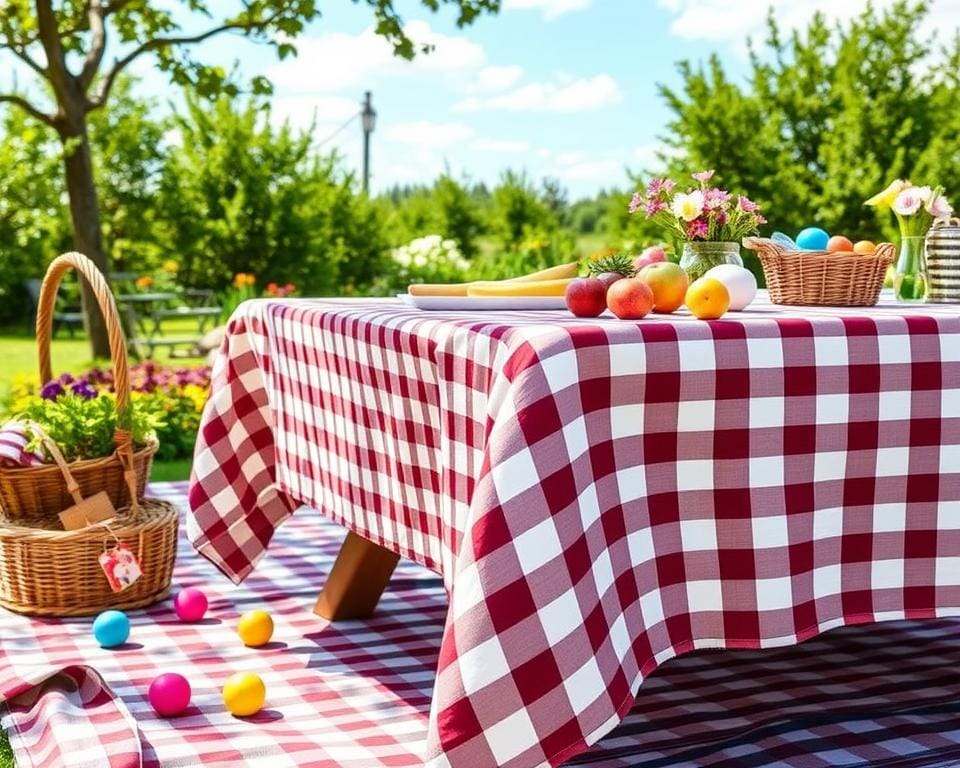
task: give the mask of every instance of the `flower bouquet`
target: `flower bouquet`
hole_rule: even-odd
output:
[[[901,239],[900,253],[897,262],[893,281],[895,294],[898,300],[906,302],[922,301],[926,300],[928,285],[924,241],[925,235],[935,220],[949,218],[954,211],[944,195],[944,187],[914,186],[909,181],[897,179],[884,190],[866,201],[866,205],[881,209],[893,210],[898,222]]]
[[[629,213],[634,214],[642,210],[647,218],[661,225],[670,238],[683,244],[680,264],[687,272],[691,280],[696,280],[716,264],[731,263],[742,266],[740,255],[740,241],[745,237],[756,233],[760,225],[766,223],[758,205],[743,195],[732,196],[729,191],[707,185],[714,175],[713,169],[692,174],[699,186],[676,192],[677,183],[669,178],[654,178],[643,192],[637,191],[629,204]]]

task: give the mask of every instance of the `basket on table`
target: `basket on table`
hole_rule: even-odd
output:
[[[748,237],[743,242],[745,247],[756,251],[762,266],[771,301],[778,304],[844,306],[871,306],[877,303],[887,269],[894,259],[895,249],[891,243],[880,244],[872,254],[843,254],[821,251],[791,250],[772,240],[764,238]]]
[[[114,438],[117,448],[110,457],[67,463],[53,443],[47,446],[56,463],[39,468],[1,469],[0,474],[4,487],[0,520],[0,606],[21,613],[46,616],[86,616],[110,608],[129,609],[152,604],[169,593],[176,552],[178,512],[170,503],[140,497],[156,443],[135,453],[124,415],[129,413],[130,390],[126,347],[112,293],[94,263],[77,252],[59,256],[49,268],[42,287],[37,319],[41,379],[51,379],[49,342],[51,334],[53,301],[62,276],[72,267],[90,282],[106,321],[116,386],[118,425]],[[76,530],[62,531],[58,515],[64,509],[100,491],[106,491],[117,510],[117,517]],[[100,564],[99,555],[120,543],[136,556],[143,576],[121,592],[114,592]],[[23,498],[32,502],[29,508],[15,502]]]
[[[130,388],[125,344],[114,299],[101,275],[93,263],[79,254],[65,254],[52,264],[43,282],[38,303],[36,327],[41,384],[51,380],[50,348],[53,315],[57,290],[64,273],[72,267],[82,274],[95,288],[110,336],[117,411],[122,413],[130,404]],[[73,503],[62,473],[56,465],[46,464],[34,467],[0,467],[0,507],[8,519],[21,521],[28,524],[56,518],[56,514]],[[135,494],[125,480],[120,441],[123,437],[120,432],[114,437],[118,449],[109,456],[75,461],[70,464],[70,470],[84,498],[105,490],[116,509],[128,504],[134,496],[142,499],[158,444],[155,440],[133,453],[132,467],[136,475]]]

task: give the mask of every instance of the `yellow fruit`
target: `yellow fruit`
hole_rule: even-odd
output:
[[[239,621],[237,631],[244,644],[250,647],[259,647],[270,641],[274,630],[273,620],[268,612],[261,610],[253,610],[244,614]]]
[[[469,283],[451,284],[432,284],[420,283],[418,284],[409,284],[408,289],[409,295],[416,296],[466,296]]]
[[[471,297],[524,297],[547,296],[563,296],[567,286],[574,278],[566,278],[541,281],[509,282],[479,282],[471,284],[466,294]]]
[[[876,245],[872,241],[865,240],[856,242],[853,246],[853,252],[859,254],[873,254],[876,250]]]
[[[577,276],[579,271],[579,266],[578,262],[571,262],[571,263],[555,266],[529,274],[507,280],[506,282],[520,282],[543,281],[559,279],[571,279]]]
[[[265,702],[266,688],[262,680],[258,675],[251,673],[235,673],[225,683],[222,694],[224,704],[228,711],[238,717],[246,717],[256,714],[263,706]]]
[[[722,282],[714,278],[704,276],[697,280],[688,288],[685,299],[685,304],[694,316],[703,320],[716,319],[722,316],[729,308],[730,300],[729,292]]]

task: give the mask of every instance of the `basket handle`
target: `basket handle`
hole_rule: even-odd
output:
[[[53,378],[50,357],[50,351],[56,295],[63,277],[70,269],[74,269],[88,282],[98,303],[106,324],[114,377],[114,387],[116,395],[117,425],[114,436],[117,456],[123,466],[125,480],[130,493],[131,505],[135,511],[138,507],[136,477],[133,462],[133,444],[131,430],[131,410],[127,347],[114,297],[103,275],[91,259],[77,252],[70,252],[58,256],[50,265],[42,283],[38,304],[36,327],[41,382],[45,383]]]

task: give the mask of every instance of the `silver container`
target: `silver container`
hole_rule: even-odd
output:
[[[937,303],[960,303],[960,218],[936,220],[926,236],[926,257],[929,286],[927,301]]]

